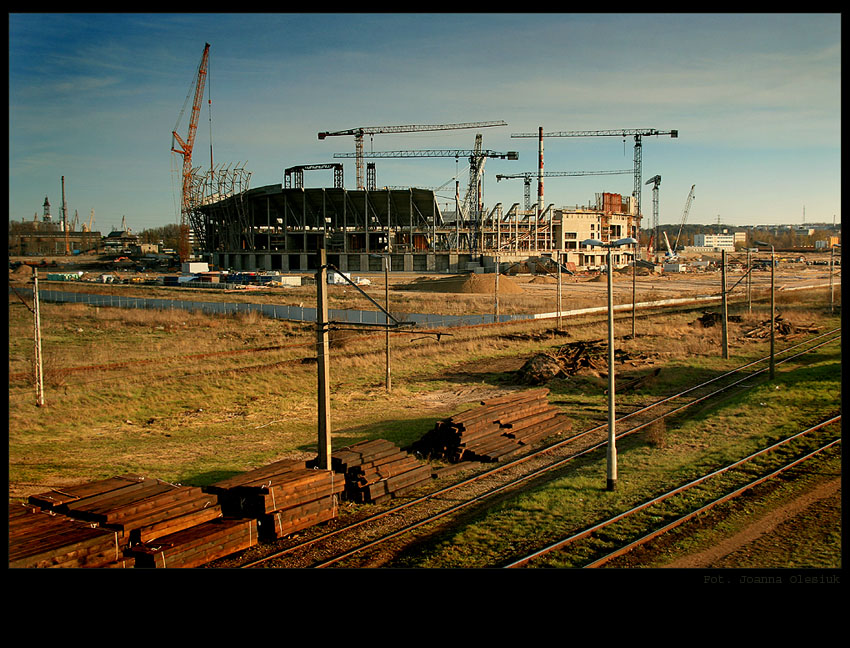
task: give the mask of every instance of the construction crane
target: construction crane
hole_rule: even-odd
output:
[[[633,197],[636,203],[636,215],[640,217],[642,180],[641,176],[642,154],[642,136],[661,136],[668,135],[672,138],[678,138],[678,130],[663,131],[655,129],[615,129],[613,130],[592,130],[570,131],[560,131],[544,133],[513,133],[510,137],[521,138],[533,137],[537,138],[548,137],[586,137],[615,136],[624,138],[632,135],[635,141],[634,160],[634,186]],[[639,239],[636,230],[634,238]]]
[[[507,122],[501,121],[474,122],[447,124],[416,125],[380,126],[370,126],[354,128],[335,132],[318,132],[318,139],[323,140],[328,137],[335,136],[355,136],[355,153],[352,157],[356,157],[356,188],[360,190],[364,189],[363,164],[364,153],[363,146],[364,135],[384,134],[466,129],[499,126],[506,126]]]
[[[354,153],[356,154],[340,153],[334,154],[334,158],[347,158],[359,155],[364,157],[385,158],[406,158],[441,157],[468,158],[470,167],[470,184],[467,189],[464,205],[468,208],[479,203],[480,197],[480,188],[479,183],[486,158],[496,158],[512,160],[520,159],[516,151],[498,152],[481,148],[481,136],[477,134],[475,147],[473,150],[451,149],[438,149],[406,150]]]
[[[305,170],[311,170],[334,169],[334,188],[343,189],[343,165],[339,163],[327,163],[325,164],[319,164],[299,165],[285,169],[284,174],[284,184],[285,188],[292,188],[293,180],[295,188],[304,188],[303,179]]]
[[[676,256],[683,227],[687,219],[694,197],[694,193],[695,185],[692,185],[688,195],[675,242],[673,252],[673,256]]]
[[[201,107],[201,103],[209,64],[209,52],[210,44],[206,42],[196,75],[178,119],[172,134],[172,144],[171,151],[183,155],[182,176],[180,235],[178,253],[182,263],[190,257],[189,240],[189,229],[190,215],[192,210],[193,180],[192,156]],[[177,130],[190,96],[194,96],[190,116],[187,136],[185,140],[178,134]]]
[[[90,217],[87,223],[82,223],[82,232],[91,232],[92,230],[94,219],[94,210],[92,207]]]
[[[648,185],[653,184],[653,217],[652,224],[654,234],[650,237],[650,241],[654,239],[656,248],[660,248],[659,227],[659,189],[661,181],[661,175],[655,175],[644,184]]]
[[[536,172],[527,172],[516,174],[497,174],[496,177],[497,182],[505,179],[511,179],[522,178],[524,182],[524,202],[526,212],[531,208],[530,195],[532,180],[542,175],[544,177],[571,177],[582,176],[609,175],[628,174],[632,173],[632,169],[622,169],[624,170],[600,171],[580,171],[570,172],[548,171],[540,173]]]

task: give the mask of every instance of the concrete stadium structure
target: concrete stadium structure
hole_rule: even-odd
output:
[[[382,256],[389,255],[391,271],[456,273],[480,269],[493,270],[497,257],[500,263],[515,263],[537,258],[552,258],[579,268],[604,264],[605,250],[582,247],[580,241],[590,238],[606,241],[638,234],[641,217],[633,212],[630,198],[608,193],[597,194],[594,205],[556,208],[551,204],[538,216],[537,209],[521,210],[517,202],[505,210],[500,203],[489,210],[467,213],[463,210],[443,213],[433,191],[421,188],[356,190],[340,188],[292,188],[276,184],[236,193],[222,200],[207,201],[197,207],[193,225],[201,256],[219,267],[245,271],[313,272],[317,267],[317,250],[324,241],[329,263],[345,272],[382,271]],[[627,249],[615,252],[615,266],[631,262],[635,250]]]

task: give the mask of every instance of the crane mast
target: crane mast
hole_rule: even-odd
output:
[[[694,196],[695,185],[692,185],[689,194],[687,198],[686,203],[674,246],[674,254],[678,249],[679,241],[682,231],[684,225],[688,216]]]
[[[672,138],[678,138],[678,130],[669,130],[665,131],[648,128],[646,129],[620,129],[596,130],[559,131],[544,133],[512,133],[511,137],[519,138],[536,137],[586,137],[615,136],[622,137],[633,136],[635,141],[634,156],[634,184],[633,197],[635,201],[636,217],[640,218],[642,179],[642,145],[641,138],[645,136],[657,136],[668,135]],[[635,230],[635,238],[639,240],[638,234]]]
[[[654,233],[653,237],[655,241],[655,247],[656,249],[660,248],[660,241],[659,237],[660,233],[659,216],[659,189],[661,182],[661,175],[655,175],[645,183],[646,185],[653,184],[653,219],[652,224]]]
[[[356,185],[358,190],[364,189],[363,170],[364,151],[363,147],[364,135],[434,131],[478,128],[507,125],[507,122],[501,121],[473,122],[446,124],[417,125],[377,126],[367,126],[332,132],[318,132],[318,139],[322,140],[331,136],[355,136],[355,149]]]
[[[181,261],[186,261],[190,255],[189,244],[189,231],[190,214],[193,208],[192,201],[193,174],[192,163],[192,155],[198,124],[203,93],[208,69],[210,44],[206,42],[194,83],[194,94],[186,141],[177,132],[177,126],[172,132],[172,152],[183,155],[182,176],[181,211],[179,253]],[[178,125],[183,112],[181,109]]]

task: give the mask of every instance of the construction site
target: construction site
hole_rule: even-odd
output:
[[[355,153],[335,153],[333,158],[354,158],[356,189],[346,189],[342,162],[293,165],[283,170],[280,184],[250,188],[251,173],[240,164],[221,165],[204,172],[193,164],[192,155],[208,68],[209,44],[205,46],[195,80],[191,115],[186,139],[174,130],[172,151],[182,156],[181,224],[185,241],[194,236],[194,251],[184,242],[181,257],[193,255],[218,267],[246,271],[313,272],[317,267],[317,249],[327,249],[328,262],[344,272],[381,270],[381,256],[389,256],[392,271],[454,273],[493,270],[497,264],[514,264],[544,258],[560,264],[568,271],[604,265],[608,254],[601,246],[584,245],[582,241],[595,240],[604,244],[630,237],[639,242],[614,249],[612,263],[619,267],[650,256],[640,246],[643,215],[641,207],[643,137],[678,136],[677,130],[637,129],[553,132],[513,133],[512,138],[536,138],[539,144],[536,171],[496,176],[498,181],[515,177],[524,181],[524,203],[487,205],[483,199],[483,173],[487,158],[518,161],[519,153],[485,150],[481,132],[477,132],[471,149],[439,149],[364,151],[364,137],[382,134],[464,130],[476,131],[508,124],[502,121],[357,127],[338,131],[317,133],[319,141],[337,137],[354,137]],[[632,169],[585,171],[544,171],[544,137],[604,137],[634,138],[634,164]],[[434,158],[468,159],[469,171],[465,186],[455,180],[453,205],[438,202],[437,191],[447,188],[379,186],[374,158]],[[543,179],[548,176],[616,175],[633,174],[634,190],[630,197],[602,191],[582,205],[560,206],[545,200]],[[306,172],[321,171],[334,182],[323,187],[305,187]],[[536,180],[537,200],[531,201],[531,185]],[[651,225],[657,229],[657,213]]]
[[[354,152],[332,155],[354,160],[355,188],[346,188],[342,162],[295,164],[281,169],[281,182],[251,188],[252,173],[240,163],[218,164],[203,170],[192,157],[208,72],[210,44],[206,44],[186,101],[189,130],[173,129],[171,152],[182,158],[179,231],[166,250],[150,250],[124,223],[104,238],[93,232],[94,212],[76,235],[79,218],[69,219],[62,176],[62,224],[53,224],[47,197],[41,221],[16,238],[21,260],[9,265],[10,568],[457,568],[673,566],[729,539],[723,523],[737,512],[719,507],[740,495],[748,518],[770,498],[807,510],[794,531],[816,529],[793,566],[831,567],[839,560],[840,480],[840,257],[838,240],[808,256],[778,257],[773,245],[730,235],[703,236],[690,250],[681,237],[695,195],[693,184],[675,224],[662,233],[659,222],[660,175],[644,178],[642,155],[645,138],[678,138],[677,130],[633,129],[512,133],[537,142],[536,170],[496,175],[496,181],[523,180],[522,202],[486,204],[483,169],[489,157],[516,163],[519,153],[485,149],[482,131],[505,121],[373,126],[318,132],[317,140],[354,138]],[[544,141],[561,137],[614,137],[635,143],[631,169],[544,171]],[[441,187],[380,185],[375,158],[465,159],[469,168]],[[601,190],[583,204],[564,205],[545,195],[548,177],[630,175],[631,195]],[[438,131],[474,132],[472,148],[366,151],[365,137]],[[647,509],[617,543],[593,532]],[[815,457],[811,478],[772,479],[802,462]],[[800,501],[817,487],[826,509]],[[752,459],[739,476],[704,484]],[[317,172],[327,186],[307,187],[304,174]],[[665,545],[646,556],[646,538]],[[567,541],[587,539],[588,545],[562,549]],[[670,500],[671,511],[647,507]],[[54,253],[39,263],[24,256]]]

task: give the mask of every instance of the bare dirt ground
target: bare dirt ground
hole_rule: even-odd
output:
[[[721,568],[743,569],[804,568],[841,568],[841,474],[826,472],[797,481],[769,482],[743,497],[715,509],[666,536],[633,551],[607,566],[614,568],[716,569]]]
[[[754,518],[752,523],[734,535],[711,547],[699,552],[673,561],[665,566],[671,568],[778,567],[794,566],[788,564],[790,549],[812,535],[811,531],[818,525],[836,526],[840,531],[841,478],[834,478],[819,485],[814,489],[785,502],[780,506]],[[838,565],[799,565],[809,567]]]

